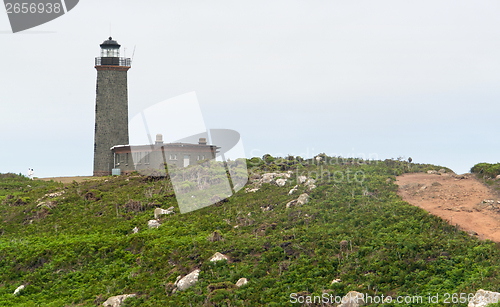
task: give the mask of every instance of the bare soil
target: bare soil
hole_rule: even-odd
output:
[[[37,180],[48,181],[52,180],[55,181],[63,183],[72,183],[73,181],[80,182],[84,182],[84,181],[100,179],[100,177],[88,176],[75,176],[73,177],[54,177],[40,178],[36,178]]]
[[[445,173],[439,174],[416,173],[414,174],[405,174],[396,178],[396,184],[399,184],[398,194],[406,201],[448,221],[451,225],[458,225],[462,230],[467,231],[472,235],[476,235],[481,239],[489,239],[496,242],[500,242],[500,195],[488,186],[471,174],[458,175]]]

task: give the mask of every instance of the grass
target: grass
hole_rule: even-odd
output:
[[[291,293],[320,296],[326,293],[342,296],[353,290],[372,295],[396,296],[453,293],[474,293],[479,289],[498,290],[499,251],[492,241],[480,241],[448,224],[443,220],[405,202],[396,193],[395,176],[407,172],[424,172],[430,169],[440,170],[441,166],[410,164],[399,160],[365,161],[322,156],[321,162],[292,157],[282,158],[266,156],[266,161],[256,157],[246,162],[251,173],[294,171],[284,188],[265,183],[256,193],[245,193],[244,188],[227,200],[202,209],[180,215],[170,181],[139,176],[106,177],[101,180],[67,184],[52,182],[32,181],[19,175],[0,175],[0,207],[2,219],[0,242],[0,306],[99,306],[110,296],[136,292],[136,297],[125,300],[125,306],[292,306]],[[316,179],[317,188],[311,191],[309,204],[286,209],[285,204],[308,190],[301,184],[296,194],[288,196],[288,191],[297,184],[297,175],[304,175]],[[201,270],[198,283],[184,292],[171,293],[172,284],[179,275],[183,276],[197,268]],[[147,221],[153,218],[153,208],[175,206],[177,214],[160,218],[162,225],[157,229],[147,229]],[[229,261],[210,263],[209,259],[217,251],[229,256]],[[206,239],[214,230],[222,234],[224,240],[212,242]],[[250,282],[241,288],[232,287],[241,276]],[[12,292],[22,284],[27,286],[20,295],[13,297]],[[347,174],[364,174],[364,180],[347,179]],[[50,203],[48,207],[36,206],[41,202]],[[139,233],[133,235],[132,228],[140,227]],[[436,306],[451,306],[442,300]],[[53,198],[45,195],[50,193],[61,193]],[[412,306],[431,306],[425,302]],[[348,242],[347,248],[339,243],[344,240]],[[271,211],[263,211],[260,207],[270,207]],[[335,279],[341,279],[339,283],[330,283]]]

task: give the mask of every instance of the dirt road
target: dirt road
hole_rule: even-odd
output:
[[[48,181],[52,180],[57,181],[63,183],[71,183],[74,181],[78,182],[82,182],[88,180],[93,180],[98,179],[101,177],[85,176],[76,176],[72,177],[54,177],[40,178],[36,178],[39,180]]]
[[[396,182],[399,186],[398,193],[406,201],[448,221],[453,225],[458,224],[462,230],[468,231],[482,239],[489,239],[496,242],[500,242],[500,196],[474,176],[470,174],[458,175],[445,173],[441,174],[414,173],[398,176]]]

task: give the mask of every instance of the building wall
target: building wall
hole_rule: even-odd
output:
[[[163,170],[165,161],[170,166],[174,165],[180,168],[184,167],[184,156],[189,154],[190,158],[189,165],[195,165],[198,161],[199,156],[200,160],[207,159],[215,159],[215,148],[211,148],[210,146],[194,148],[165,148],[162,152],[161,150],[147,151],[137,151],[128,149],[121,149],[114,151],[116,160],[115,167],[121,169],[122,174],[137,170],[150,169]]]
[[[96,66],[97,72],[96,99],[95,133],[94,146],[94,176],[110,175],[113,167],[113,155],[110,148],[116,145],[125,144],[129,144],[128,125],[128,106],[127,83],[127,71],[129,67]]]

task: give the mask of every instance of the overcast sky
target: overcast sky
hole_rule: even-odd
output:
[[[0,172],[26,173],[30,166],[38,177],[92,175],[96,73],[93,57],[99,56],[99,45],[110,35],[122,45],[121,54],[130,58],[135,47],[132,67],[128,73],[129,118],[163,100],[194,91],[197,95],[207,127],[233,129],[240,132],[247,157],[290,154],[311,157],[319,153],[347,156],[375,156],[381,159],[412,156],[414,162],[444,165],[459,173],[467,172],[478,162],[498,162],[500,153],[499,131],[500,97],[500,2],[494,1],[159,1],[106,1],[84,0],[62,17],[27,31],[12,34],[6,11],[0,12]]]

